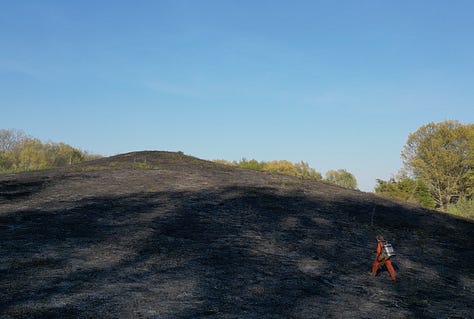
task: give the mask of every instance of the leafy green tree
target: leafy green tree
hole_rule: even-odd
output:
[[[50,154],[49,158],[51,162],[51,166],[55,167],[59,167],[79,163],[85,160],[86,156],[83,152],[68,145],[64,143],[51,143],[47,145]]]
[[[330,170],[326,173],[325,177],[326,175],[325,181],[345,188],[356,189],[357,189],[357,181],[354,175],[344,169],[339,169],[337,170]]]
[[[318,180],[318,181],[322,180],[322,175],[314,169],[309,166],[309,164],[303,161],[299,161],[301,162],[294,164],[295,169],[296,173],[296,176],[305,179],[309,179]]]
[[[420,179],[428,186],[437,206],[446,211],[449,204],[461,196],[472,196],[474,180],[473,172],[474,166],[474,124],[463,125],[457,121],[445,121],[440,123],[430,123],[421,127],[415,132],[409,135],[408,140],[402,152],[402,156],[406,170],[412,174],[416,179]]]
[[[377,195],[384,197],[416,204],[431,209],[435,208],[435,203],[430,194],[429,188],[420,180],[415,180],[410,178],[405,175],[403,175],[397,178],[392,178],[388,181],[377,179],[377,185],[374,190]]]
[[[40,140],[36,139],[25,139],[20,145],[16,146],[17,150],[16,149],[17,158],[13,167],[17,170],[25,170],[23,171],[32,170],[43,169],[51,167],[48,162],[48,155],[46,147],[42,144]]]

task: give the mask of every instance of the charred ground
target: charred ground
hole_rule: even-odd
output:
[[[472,222],[382,199],[369,194],[320,183],[224,166],[176,153],[162,152],[137,152],[111,157],[63,169],[0,176],[0,318],[340,318],[474,318],[474,250],[474,226]],[[370,274],[378,231],[391,241],[397,252],[394,262],[399,280],[393,284],[385,270],[373,278]]]

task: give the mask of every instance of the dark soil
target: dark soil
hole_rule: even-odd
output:
[[[315,182],[228,167],[186,156],[180,153],[140,152],[121,155],[63,169],[0,176],[0,318],[318,318],[474,318],[474,223],[439,213],[382,199],[370,194]],[[397,281],[392,283],[387,271],[382,268],[376,278],[370,275],[376,244],[375,235],[380,232],[392,243],[397,253],[393,261],[397,271]]]

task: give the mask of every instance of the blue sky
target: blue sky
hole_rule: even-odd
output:
[[[377,178],[388,179],[402,167],[400,153],[410,133],[427,123],[453,119],[466,123],[474,122],[474,1],[412,1],[347,0],[335,1],[194,0],[146,1],[0,1],[0,128],[16,128],[45,141],[64,142],[90,152],[109,155],[138,150],[160,150],[179,151],[205,159],[241,159],[306,161],[319,172],[343,168],[355,175],[362,190],[372,191]]]

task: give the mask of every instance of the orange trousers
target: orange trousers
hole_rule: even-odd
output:
[[[396,276],[395,271],[391,262],[389,259],[385,259],[382,255],[382,253],[383,245],[384,241],[379,241],[377,246],[377,250],[376,251],[377,255],[372,267],[372,276],[376,276],[378,269],[381,265],[385,265],[387,269],[388,270],[392,281],[396,281]]]
[[[387,270],[388,270],[392,281],[394,281],[396,280],[396,276],[395,271],[392,264],[390,260],[383,259],[379,261],[380,260],[376,259],[373,264],[372,271],[372,275],[375,276],[376,276],[379,266],[384,265],[386,266]]]

